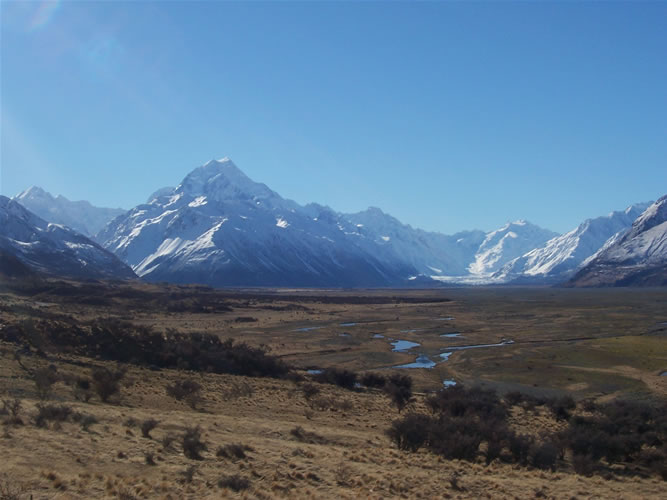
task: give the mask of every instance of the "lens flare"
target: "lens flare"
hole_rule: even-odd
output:
[[[52,1],[42,1],[37,8],[29,24],[29,30],[32,31],[38,30],[46,26],[53,17],[61,4],[61,0],[54,0]]]

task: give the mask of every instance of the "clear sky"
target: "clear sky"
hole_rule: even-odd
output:
[[[667,194],[667,2],[590,3],[302,2],[259,3],[197,2],[16,2],[1,0],[1,194],[11,196],[33,184],[75,200],[86,199],[97,205],[130,208],[164,185],[177,185],[190,170],[210,159],[228,156],[251,178],[300,203],[314,201],[351,213],[375,205],[411,225],[447,233],[474,228],[490,230],[519,217],[561,233],[592,217]]]

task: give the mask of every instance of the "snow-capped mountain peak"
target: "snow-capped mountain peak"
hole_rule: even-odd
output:
[[[265,184],[254,182],[248,177],[228,158],[217,160],[211,160],[192,171],[174,191],[175,194],[184,194],[195,198],[203,196],[216,201],[227,201],[231,200],[250,201],[272,200],[277,201],[282,199],[279,195],[271,190]]]
[[[490,275],[496,272],[509,261],[543,244],[550,239],[558,235],[557,233],[544,229],[522,219],[507,224],[496,230],[488,233],[475,255],[474,261],[469,265],[468,270],[471,274],[479,276]]]

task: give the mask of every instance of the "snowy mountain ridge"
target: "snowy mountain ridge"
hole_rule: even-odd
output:
[[[94,235],[113,218],[126,212],[122,209],[106,208],[93,206],[87,201],[71,201],[61,195],[54,196],[35,185],[11,198],[29,210],[43,219],[53,223],[62,224],[90,237]]]
[[[37,271],[48,274],[86,278],[111,278],[126,279],[135,277],[134,272],[116,257],[86,237],[63,225],[47,222],[29,211],[17,202],[4,196],[0,196],[0,250],[15,257],[23,264]]]
[[[586,220],[576,228],[562,235],[557,236],[547,241],[544,245],[533,249],[523,255],[512,260],[494,274],[494,279],[503,282],[515,280],[531,281],[544,281],[555,282],[567,279],[609,241],[627,231],[638,216],[648,207],[651,203],[639,203],[628,207],[623,211],[615,211],[606,216]]]
[[[571,283],[576,286],[662,285],[667,285],[667,196],[663,196],[644,211],[632,224],[631,228],[621,235],[617,235],[586,262],[573,278]]]

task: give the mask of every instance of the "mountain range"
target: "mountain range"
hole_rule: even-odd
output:
[[[652,205],[641,203],[603,217],[588,220],[563,236],[520,219],[488,233],[474,230],[449,235],[412,228],[375,207],[353,214],[344,214],[315,203],[303,206],[282,197],[265,185],[251,180],[228,158],[210,161],[189,173],[178,186],[159,189],[149,196],[146,202],[127,211],[94,207],[86,202],[70,202],[61,196],[55,197],[34,186],[13,199],[43,215],[49,222],[70,220],[64,223],[72,228],[99,229],[93,238],[99,245],[114,254],[144,280],[207,284],[214,286],[403,286],[448,283],[561,283],[577,275],[574,285],[614,284],[581,278],[584,267],[599,261],[601,250],[620,240]],[[661,261],[655,255],[665,255],[664,244],[651,251],[650,265]],[[660,208],[650,220],[655,221],[665,216]],[[655,222],[655,233],[665,234],[665,228]],[[625,252],[633,253],[643,246],[636,244]],[[640,258],[634,265],[639,268],[645,264]],[[69,210],[73,203],[77,203],[78,210]]]

